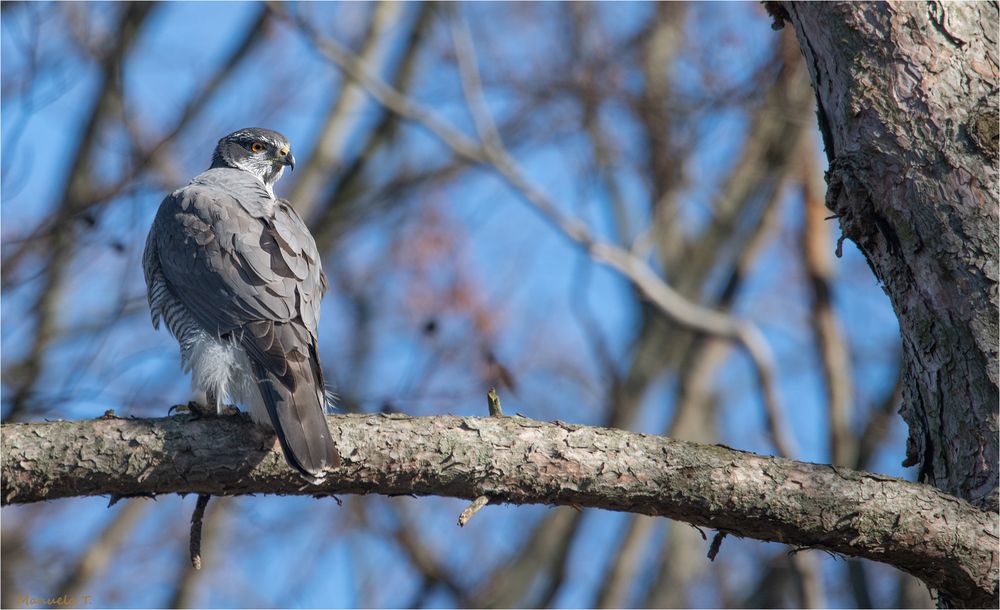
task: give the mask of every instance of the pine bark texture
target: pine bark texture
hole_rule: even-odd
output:
[[[540,422],[520,417],[413,417],[397,415],[331,416],[330,425],[344,462],[321,486],[306,485],[286,464],[269,436],[240,416],[193,420],[188,416],[157,419],[107,419],[3,425],[2,500],[5,505],[79,496],[134,496],[176,493],[235,495],[259,493],[325,496],[353,493],[436,495],[470,499],[485,495],[494,503],[571,505],[663,516],[744,536],[863,557],[897,566],[968,605],[996,605],[998,523],[991,515],[932,487],[883,476],[743,452],[716,445],[701,445],[613,429]]]
[[[890,298],[900,323],[906,380],[901,413],[910,428],[905,465],[919,465],[919,479],[991,511],[998,509],[998,266],[998,183],[997,158],[998,8],[996,2],[805,3],[783,2],[768,5],[779,24],[784,19],[794,26],[811,75],[818,102],[818,117],[829,161],[827,206],[838,215],[843,234],[858,245]]]

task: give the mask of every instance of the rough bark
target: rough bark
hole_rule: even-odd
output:
[[[998,510],[998,489],[998,239],[997,146],[998,12],[997,3],[784,3],[769,5],[779,22],[786,19],[795,27],[817,95],[819,122],[830,164],[827,206],[838,215],[844,236],[858,244],[888,295],[899,319],[904,353],[905,383],[902,413],[909,427],[906,465],[920,465],[919,478],[985,509]]]
[[[189,416],[144,420],[119,418],[3,425],[2,502],[8,504],[97,495],[128,496],[173,493],[201,493],[224,496],[256,493],[325,496],[350,493],[437,495],[471,499],[485,494],[494,503],[574,505],[663,516],[748,537],[819,549],[890,563],[968,605],[996,605],[998,526],[993,516],[934,488],[889,477],[737,451],[718,445],[701,445],[618,430],[534,421],[519,417],[421,417],[380,415],[331,417],[330,423],[344,462],[323,486],[304,484],[273,447],[273,439],[241,417],[192,420]]]

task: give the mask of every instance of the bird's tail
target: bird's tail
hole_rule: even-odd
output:
[[[259,358],[250,358],[260,394],[272,425],[289,464],[313,482],[321,482],[328,469],[339,467],[340,456],[335,446],[326,420],[325,391],[322,375],[314,344],[305,348],[310,354],[304,355],[297,349],[285,350],[280,369],[276,368],[274,360],[269,367]],[[276,334],[281,335],[287,329],[279,329]],[[276,347],[283,342],[276,341],[272,344]]]

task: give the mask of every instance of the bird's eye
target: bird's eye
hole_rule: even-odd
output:
[[[255,142],[251,144],[250,150],[255,153],[258,153],[264,150],[264,146],[259,142]]]

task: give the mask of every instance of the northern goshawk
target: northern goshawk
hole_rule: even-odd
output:
[[[327,397],[318,355],[317,330],[321,299],[328,286],[314,240],[303,221],[285,200],[276,199],[272,188],[287,166],[295,168],[288,140],[276,131],[251,127],[227,135],[218,142],[209,169],[163,199],[146,240],[143,264],[153,324],[157,329],[161,319],[179,343],[182,367],[192,373],[193,386],[204,391],[218,411],[227,400],[247,406],[254,421],[274,429],[288,463],[314,483],[322,479],[326,471],[340,464],[325,417]]]

